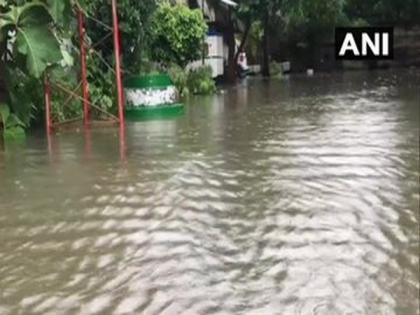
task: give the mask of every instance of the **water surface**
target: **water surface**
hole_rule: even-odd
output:
[[[370,314],[419,314],[419,134],[420,72],[405,71],[355,72],[343,74],[320,74],[310,78],[299,76],[268,81],[252,79],[212,97],[195,97],[190,99],[185,116],[175,120],[128,124],[126,132],[126,150],[120,148],[118,129],[94,129],[90,134],[68,132],[52,137],[50,146],[43,135],[30,137],[24,145],[8,145],[0,151],[0,314]]]

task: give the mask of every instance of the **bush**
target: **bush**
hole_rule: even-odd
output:
[[[188,81],[188,73],[184,69],[177,65],[173,65],[168,69],[168,73],[172,81],[176,87],[182,97],[187,95],[189,94]]]
[[[212,77],[212,70],[210,66],[203,66],[198,68],[190,70],[188,77],[188,86],[190,91],[194,94],[211,94],[216,91],[216,87],[215,82]]]
[[[216,87],[215,82],[212,77],[212,70],[210,66],[204,66],[194,69],[187,71],[180,67],[176,65],[172,65],[168,70],[168,74],[176,87],[180,93],[181,96],[186,96],[191,93],[194,94],[212,94],[216,91]]]

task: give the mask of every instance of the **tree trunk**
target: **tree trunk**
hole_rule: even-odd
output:
[[[7,93],[6,84],[4,80],[4,75],[3,66],[0,62],[0,102],[5,102],[7,97]]]
[[[7,40],[6,38],[0,47],[0,102],[5,102],[7,99],[9,94],[7,89],[6,72],[6,64],[8,59],[10,55],[7,49]]]
[[[226,33],[228,46],[228,55],[227,76],[227,82],[232,83],[236,82],[236,72],[235,51],[235,37],[234,26],[232,18],[232,13],[230,8],[229,10],[228,15],[228,25]]]
[[[251,22],[249,19],[246,24],[244,33],[240,44],[238,50],[235,55],[235,64],[239,63],[238,62],[239,55],[243,50],[245,46],[247,40],[251,27]]]
[[[267,10],[264,15],[263,28],[262,48],[263,52],[261,70],[262,75],[266,77],[270,77],[270,66],[269,53],[270,55],[269,48],[269,37],[268,39],[269,33],[269,14]]]

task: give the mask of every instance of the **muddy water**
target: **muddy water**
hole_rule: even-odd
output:
[[[176,120],[129,124],[126,131],[126,151],[119,143],[117,130],[97,128],[90,133],[63,133],[52,138],[49,144],[43,136],[31,136],[24,145],[8,145],[0,151],[0,314],[418,314],[419,272],[419,132],[420,72],[404,70],[399,72],[359,72],[270,80],[252,79],[215,96],[190,99],[186,115]]]

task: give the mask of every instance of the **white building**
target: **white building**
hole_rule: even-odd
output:
[[[202,9],[209,29],[205,42],[206,50],[204,53],[206,57],[204,59],[198,60],[190,64],[189,67],[192,68],[198,67],[204,64],[209,65],[212,69],[214,78],[223,76],[228,57],[228,47],[223,36],[223,27],[214,5],[210,5],[213,3],[217,5],[219,9],[227,11],[237,6],[237,3],[230,0],[215,0],[211,1],[207,0],[188,0],[189,7]]]

